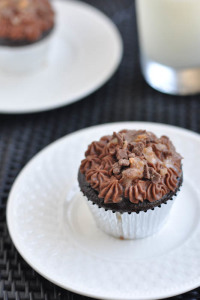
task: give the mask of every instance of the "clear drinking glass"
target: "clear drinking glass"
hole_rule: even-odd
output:
[[[186,95],[200,93],[200,0],[136,0],[137,19],[139,36],[140,50],[141,67],[145,80],[154,88],[165,93],[180,95]]]

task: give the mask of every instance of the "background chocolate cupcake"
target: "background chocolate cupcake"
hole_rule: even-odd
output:
[[[1,0],[0,3],[0,65],[1,69],[14,71],[17,70],[27,70],[33,68],[31,67],[37,68],[38,66],[47,54],[47,48],[50,36],[55,24],[54,23],[54,12],[49,0]]]
[[[0,45],[15,46],[20,46],[30,44],[38,41],[47,36],[52,30],[54,26],[54,12],[48,0],[0,0]]]
[[[102,137],[98,142],[90,144],[85,154],[86,158],[82,161],[79,172],[78,178],[80,187],[84,195],[90,200],[88,203],[100,228],[113,236],[125,238],[139,238],[147,236],[159,230],[164,223],[173,203],[172,199],[176,194],[182,183],[182,177],[181,156],[176,152],[175,148],[168,137],[164,136],[157,138],[153,133],[142,130],[137,131],[133,130],[124,130],[111,136]]]

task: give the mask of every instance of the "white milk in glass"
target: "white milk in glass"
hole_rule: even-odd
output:
[[[191,78],[191,69],[195,69],[192,75],[193,81],[189,83],[191,92],[195,85],[196,92],[200,91],[200,64],[200,0],[136,0],[137,17],[139,38],[141,55],[144,63],[144,60],[154,62],[164,66],[170,67],[179,72],[184,69],[184,81],[188,78]],[[177,82],[180,85],[184,82],[179,78]],[[190,68],[190,74],[186,72]],[[169,74],[166,73],[166,79]],[[187,94],[187,87],[185,91]]]

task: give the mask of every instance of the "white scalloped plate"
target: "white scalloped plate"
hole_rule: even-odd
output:
[[[93,7],[80,1],[60,0],[53,0],[56,13],[56,26],[53,35],[52,44],[45,63],[37,71],[18,75],[14,74],[0,72],[0,113],[29,113],[42,111],[51,109],[66,105],[85,97],[101,87],[113,74],[119,65],[122,55],[123,49],[122,40],[119,31],[109,18],[101,12]]]
[[[49,146],[32,159],[19,175],[10,194],[7,210],[7,221],[10,234],[16,247],[25,260],[39,273],[54,283],[71,291],[96,298],[111,299],[161,299],[182,293],[200,286],[200,188],[199,181],[200,159],[200,136],[187,130],[160,124],[137,122],[127,122],[101,125],[82,130],[67,136]],[[78,168],[84,152],[88,144],[101,136],[125,128],[146,129],[160,135],[164,134],[170,136],[178,151],[184,156],[184,184],[177,198],[168,221],[164,228],[152,237],[134,241],[122,241],[108,236],[97,229],[96,225],[78,188],[77,181]]]

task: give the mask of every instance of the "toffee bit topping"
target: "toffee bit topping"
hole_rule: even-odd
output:
[[[128,167],[130,165],[130,161],[127,159],[120,159],[118,163],[119,163],[120,166]]]
[[[143,177],[146,179],[150,179],[150,176],[149,167],[147,163],[144,165],[144,170]]]
[[[160,173],[158,173],[153,167],[149,167],[146,163],[144,166],[144,170],[143,174],[144,178],[149,179],[154,183],[157,183],[161,181],[161,177]]]
[[[134,158],[135,157],[135,153],[130,153],[128,156],[128,158]]]
[[[133,142],[129,144],[132,146],[132,151],[135,155],[140,156],[141,156],[144,148],[144,143],[140,142],[136,143],[138,142]]]
[[[148,163],[153,164],[153,165],[159,162],[159,160],[152,148],[150,145],[149,147],[145,148],[144,148],[143,152],[144,156]]]
[[[143,134],[141,134],[136,137],[135,142],[139,142],[144,140],[147,139],[147,134],[145,133]]]
[[[157,183],[161,181],[161,175],[158,173],[157,173],[155,169],[151,167],[149,167],[149,172],[151,181],[156,184]]]
[[[127,150],[125,149],[118,149],[117,152],[116,156],[118,160],[123,159],[128,159],[128,157]]]
[[[160,171],[161,176],[164,177],[167,173],[168,172],[167,168],[161,168]]]
[[[125,198],[129,199],[130,202],[137,203],[146,200],[152,202],[162,198],[166,194],[170,191],[175,191],[178,182],[177,178],[182,174],[181,165],[181,161],[182,157],[176,152],[174,147],[170,140],[166,137],[157,138],[153,133],[142,130],[123,130],[118,133],[114,132],[112,136],[107,136],[103,137],[98,141],[90,144],[85,154],[86,158],[82,162],[80,170],[85,176],[87,180],[93,188],[97,190],[100,198],[103,198],[105,203],[117,203]]]
[[[23,9],[27,8],[30,4],[31,3],[27,0],[20,0],[18,4],[19,9]]]
[[[113,174],[116,174],[114,175],[120,174],[121,168],[121,167],[117,161],[113,166]]]
[[[153,144],[152,147],[153,150],[157,156],[160,160],[166,159],[167,157],[172,155],[172,152],[168,150],[167,146],[163,144]]]
[[[129,185],[135,180],[143,177],[144,166],[144,162],[138,158],[136,156],[135,158],[131,158],[129,159],[130,163],[130,168],[127,169],[122,172],[122,176],[124,184],[126,185],[126,182]]]
[[[113,138],[116,138],[117,139],[120,146],[123,146],[124,138],[122,134],[120,133],[118,133],[114,132],[113,134]]]

